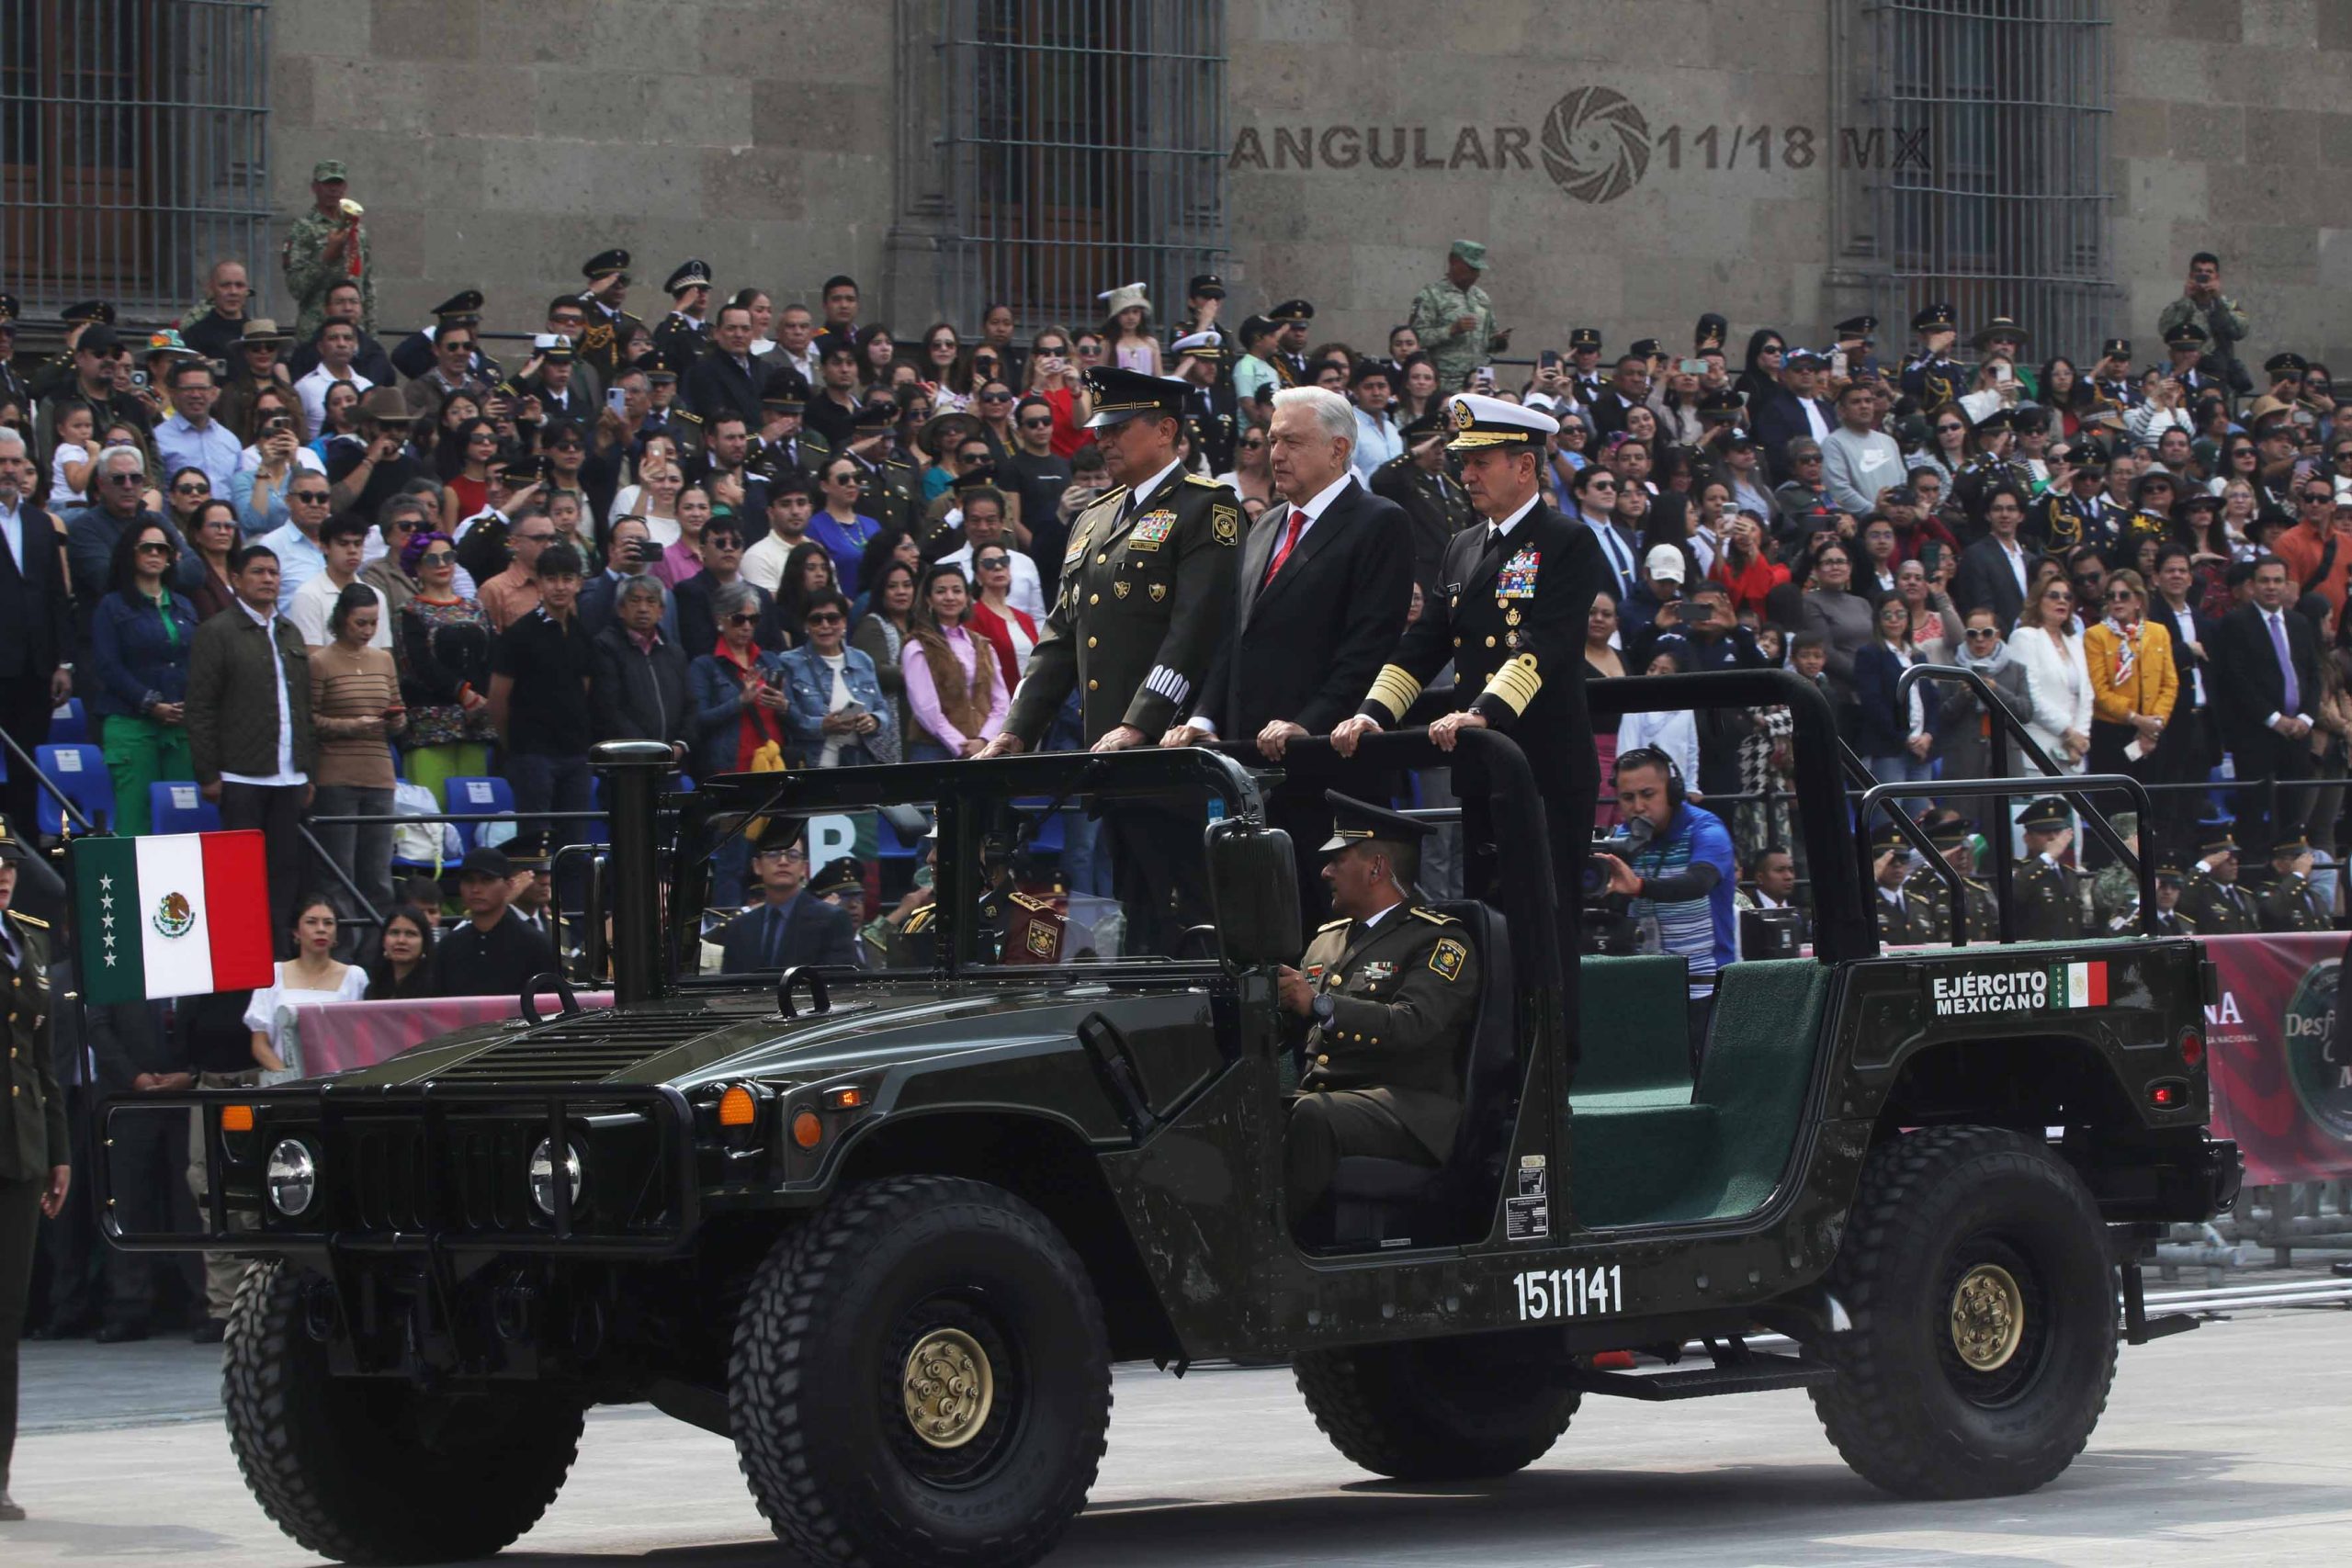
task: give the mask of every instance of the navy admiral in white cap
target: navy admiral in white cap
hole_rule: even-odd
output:
[[[1395,726],[1449,659],[1455,667],[1456,708],[1429,726],[1431,741],[1449,751],[1464,728],[1485,728],[1510,735],[1527,755],[1546,809],[1564,945],[1571,973],[1581,872],[1594,819],[1599,772],[1583,684],[1582,654],[1588,614],[1611,572],[1589,530],[1564,518],[1542,499],[1541,479],[1557,422],[1542,412],[1479,394],[1458,393],[1443,404],[1465,491],[1483,522],[1454,536],[1444,555],[1437,592],[1408,627],[1355,716],[1333,730],[1335,749],[1349,756],[1362,736]],[[1492,884],[1497,860],[1515,848],[1495,843],[1486,782],[1466,760],[1455,769],[1454,789],[1463,801],[1466,893],[1479,898]]]

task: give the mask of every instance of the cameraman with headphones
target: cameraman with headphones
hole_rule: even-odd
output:
[[[1616,791],[1621,813],[1629,823],[1638,817],[1652,829],[1646,842],[1631,852],[1631,863],[1606,852],[1594,852],[1593,863],[1607,874],[1609,892],[1630,900],[1626,913],[1641,933],[1640,952],[1681,955],[1688,961],[1690,1050],[1695,1081],[1704,1045],[1718,972],[1736,960],[1736,866],[1732,838],[1721,818],[1687,800],[1684,780],[1672,760],[1656,748],[1638,748],[1616,758]]]

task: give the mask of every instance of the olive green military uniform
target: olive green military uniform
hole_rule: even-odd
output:
[[[1397,502],[1406,512],[1411,524],[1415,560],[1415,577],[1428,595],[1439,588],[1445,551],[1453,537],[1477,519],[1466,492],[1443,465],[1433,472],[1417,462],[1409,450],[1378,467],[1369,484],[1374,494]],[[1413,438],[1407,436],[1408,449]]]
[[[333,285],[351,278],[349,252],[330,261],[325,254],[326,246],[345,221],[339,216],[331,217],[313,209],[293,222],[282,249],[284,277],[300,308],[294,330],[299,341],[309,342],[322,322],[326,297]],[[368,236],[363,223],[354,236],[360,254],[361,325],[372,333],[376,324],[375,299]]]
[[[1915,945],[1930,941],[1928,933],[1930,913],[1927,900],[1920,897],[1908,881],[1890,895],[1882,886],[1872,900],[1882,945]]]
[[[68,1131],[64,1100],[51,1070],[51,999],[48,983],[50,931],[45,922],[10,908],[5,914],[6,934],[0,941],[0,991],[6,1002],[6,1061],[0,1065],[0,1081],[6,1084],[5,1111],[0,1112],[0,1495],[6,1492],[17,1425],[18,1346],[26,1314],[40,1203],[52,1167],[68,1162]]]
[[[1953,942],[1950,916],[1950,894],[1944,883],[1932,867],[1921,867],[1904,883],[1905,897],[1915,904],[1916,942],[1930,944],[1949,945]],[[1970,944],[1997,942],[1999,935],[1998,909],[1990,886],[1980,880],[1964,874],[1962,878],[1966,916],[1967,939]]]
[[[2269,892],[2263,896],[2258,906],[2259,925],[2262,931],[2286,932],[2331,931],[2334,927],[2328,912],[2308,877],[2290,872],[2279,876]]]
[[[2190,873],[2177,909],[2195,922],[2199,933],[2208,936],[2253,932],[2262,929],[2258,909],[2253,898],[2238,884],[2221,882],[2200,867]]]
[[[1293,1220],[1311,1212],[1328,1190],[1340,1156],[1372,1156],[1435,1167],[1450,1154],[1461,1110],[1458,1051],[1478,994],[1478,961],[1459,921],[1419,906],[1396,905],[1373,924],[1341,919],[1321,926],[1301,960],[1301,972],[1319,994],[1333,998],[1329,1022],[1311,1022],[1305,1034],[1302,1066],[1285,1141]]]
[[[2021,940],[2060,941],[2079,939],[2083,934],[2083,911],[2078,873],[2042,855],[2031,857],[2018,867],[2012,884],[2018,937]]]
[[[1493,350],[1498,331],[1490,298],[1483,288],[1474,282],[1466,288],[1458,288],[1449,279],[1441,279],[1426,286],[1413,298],[1408,321],[1438,374],[1440,392],[1460,391],[1477,367],[1485,363]],[[1453,323],[1464,316],[1474,318],[1473,326],[1458,334],[1453,332]]]

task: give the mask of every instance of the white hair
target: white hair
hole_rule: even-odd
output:
[[[1354,408],[1344,397],[1328,389],[1316,386],[1300,386],[1276,391],[1272,400],[1277,411],[1286,407],[1303,407],[1310,411],[1324,434],[1331,439],[1348,441],[1351,449],[1358,436]]]
[[[13,447],[20,455],[29,456],[29,448],[21,433],[10,427],[0,425],[0,453]]]
[[[146,466],[144,455],[136,447],[121,445],[105,447],[99,454],[93,471],[98,475],[107,472],[110,464],[119,458],[127,458],[143,473]]]

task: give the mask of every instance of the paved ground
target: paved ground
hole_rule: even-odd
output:
[[[2114,1398],[2088,1451],[2058,1483],[2031,1497],[1931,1506],[1889,1501],[1852,1476],[1827,1446],[1802,1393],[1748,1395],[1659,1407],[1593,1400],[1547,1461],[1499,1485],[1431,1491],[1372,1482],[1338,1457],[1311,1425],[1284,1371],[1201,1371],[1181,1382],[1146,1369],[1120,1373],[1110,1450],[1092,1504],[1052,1562],[1056,1568],[1317,1564],[1572,1568],[1580,1563],[1736,1565],[2064,1564],[2343,1564],[2352,1529],[2352,1314],[2335,1309],[2248,1316],[2126,1353]],[[235,1472],[214,1404],[218,1355],[171,1343],[101,1349],[85,1344],[27,1346],[25,1427],[13,1489],[35,1519],[0,1529],[0,1562],[13,1568],[145,1562],[267,1568],[309,1562],[254,1507]],[[781,1561],[744,1494],[729,1444],[642,1409],[594,1414],[577,1469],[549,1516],[506,1560],[559,1568],[650,1558],[669,1568],[742,1568]]]

